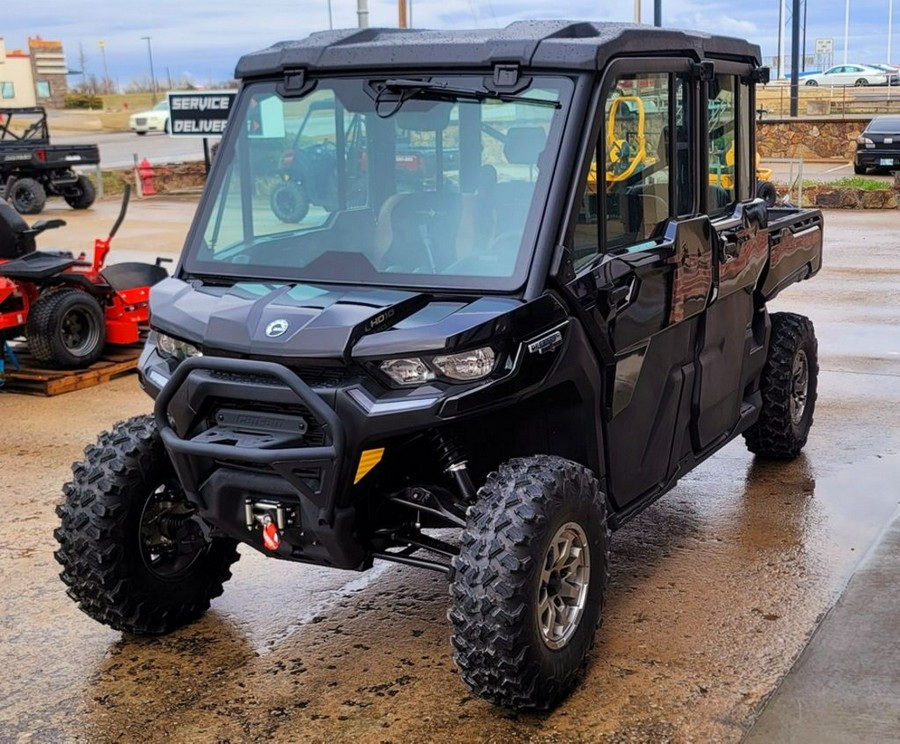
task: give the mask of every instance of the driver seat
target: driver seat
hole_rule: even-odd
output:
[[[0,260],[12,260],[36,251],[35,232],[6,200],[0,199]]]
[[[456,237],[461,216],[461,194],[446,192],[412,192],[392,195],[385,201],[380,210],[376,226],[374,264],[382,270],[390,270],[412,273],[419,271],[439,272],[456,260]]]

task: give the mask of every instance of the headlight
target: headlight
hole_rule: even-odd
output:
[[[442,375],[454,380],[469,381],[480,379],[488,375],[494,369],[495,355],[490,346],[462,353],[434,357],[432,361],[434,365]]]
[[[857,144],[861,145],[865,145],[867,147],[874,147],[874,142],[869,138],[861,135],[857,139]]]
[[[495,352],[489,346],[456,354],[440,355],[429,358],[412,357],[388,360],[381,363],[379,368],[395,383],[401,385],[416,385],[431,381],[440,376],[455,381],[474,381],[488,376],[494,369],[496,358]]]
[[[202,352],[195,346],[191,344],[162,333],[157,332],[156,337],[156,345],[157,349],[162,356],[175,358],[179,361],[189,357],[202,356]]]
[[[435,375],[433,371],[427,367],[420,358],[403,358],[384,361],[379,368],[399,385],[411,385],[420,384],[434,379]]]

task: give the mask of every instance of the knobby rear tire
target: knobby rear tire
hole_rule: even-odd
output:
[[[21,178],[14,182],[11,192],[7,198],[19,213],[28,215],[38,214],[43,210],[46,203],[46,191],[40,182],[31,178]]]
[[[93,184],[89,178],[83,175],[78,175],[74,193],[64,196],[64,199],[69,206],[77,210],[87,209],[93,204],[96,198],[96,190]]]
[[[792,459],[798,456],[805,445],[812,425],[817,393],[817,375],[818,371],[817,342],[812,321],[804,316],[791,313],[776,313],[771,316],[771,333],[768,356],[761,377],[762,408],[758,421],[743,433],[748,450],[759,456],[780,459]],[[805,374],[805,391],[800,378]]]

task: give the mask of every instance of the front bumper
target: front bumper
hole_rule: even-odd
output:
[[[443,420],[440,409],[448,404],[448,397],[433,387],[426,393],[391,399],[380,398],[355,378],[334,387],[311,387],[292,369],[274,362],[206,356],[189,358],[173,367],[148,343],[138,364],[142,386],[155,400],[155,416],[158,429],[185,493],[198,508],[203,519],[229,536],[272,556],[341,568],[364,569],[372,562],[366,537],[357,530],[355,474],[365,449],[384,447],[397,435],[430,429]],[[272,515],[283,517],[281,545],[275,550],[265,544],[261,530],[250,519],[264,511],[270,503]],[[291,422],[301,422],[291,436]]]
[[[337,506],[347,462],[344,429],[335,411],[305,383],[285,367],[269,362],[197,356],[180,363],[157,395],[154,412],[159,433],[188,498],[197,505],[204,519],[234,538],[279,557],[347,568],[360,568],[365,558],[364,550],[352,540],[353,508]],[[263,533],[252,519],[269,508],[284,536],[276,550],[265,544]]]

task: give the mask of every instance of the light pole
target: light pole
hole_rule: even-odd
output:
[[[369,19],[368,0],[357,0],[358,28],[364,29],[369,27]]]
[[[143,35],[142,40],[146,40],[147,44],[151,78],[152,103],[155,105],[157,101],[157,89],[154,69],[153,62],[151,40],[152,37]]]
[[[843,62],[846,66],[848,62],[849,34],[850,3],[850,0],[845,0],[845,16],[844,39],[844,51]]]
[[[103,64],[104,74],[104,86],[103,84],[104,93],[108,95],[110,92],[110,82],[105,51],[105,41],[101,40],[97,42],[101,52]]]
[[[889,0],[888,11],[888,31],[887,54],[886,64],[892,64],[892,44],[893,22],[893,0]]]

